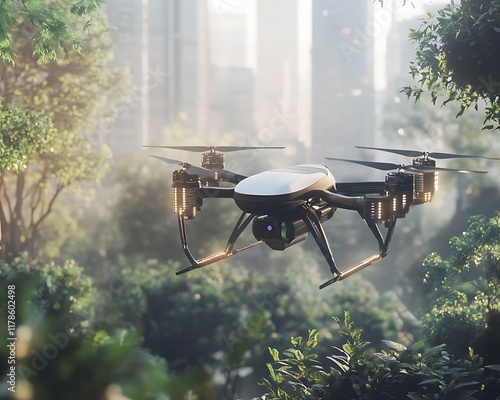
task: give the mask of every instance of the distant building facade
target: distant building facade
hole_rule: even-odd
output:
[[[352,153],[355,144],[370,145],[373,140],[375,129],[375,100],[373,66],[373,49],[374,45],[372,16],[373,5],[371,0],[356,0],[348,2],[325,0],[313,0],[312,53],[312,157],[321,157],[329,154],[339,155]]]

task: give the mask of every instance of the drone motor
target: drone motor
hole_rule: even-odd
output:
[[[430,202],[433,198],[434,194],[438,189],[438,172],[431,172],[415,176],[415,185],[414,200],[414,204],[421,204]]]
[[[212,169],[216,169],[223,170],[225,166],[224,159],[224,154],[222,153],[218,153],[214,151],[206,153],[202,154],[201,164],[203,168]]]
[[[176,170],[173,172],[172,197],[173,211],[177,214],[185,219],[194,219],[196,215],[196,211],[201,209],[202,199],[197,196],[196,192],[201,186],[201,181],[199,176],[194,174],[189,174],[186,170]]]

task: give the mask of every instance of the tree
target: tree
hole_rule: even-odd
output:
[[[18,178],[18,185],[10,188],[6,183],[11,176],[23,177],[27,167],[28,160],[38,152],[48,152],[56,134],[55,130],[50,119],[35,112],[26,111],[18,107],[0,104],[0,151],[2,155],[0,163],[0,258],[6,260],[8,251],[16,253],[20,251],[20,239],[24,233],[21,233],[22,227],[18,222],[22,222],[23,206],[20,195],[24,182],[22,178]],[[19,201],[12,201],[15,197]]]
[[[22,50],[13,43],[13,38],[22,25],[29,29],[29,37],[32,49],[31,53],[42,63],[47,59],[56,60],[59,52],[64,56],[68,55],[70,49],[80,53],[84,46],[76,31],[82,29],[87,32],[92,28],[92,19],[105,0],[79,0],[70,6],[61,1],[29,0],[8,0],[0,2],[0,59],[13,64],[16,57],[16,51]]]
[[[450,242],[451,255],[444,260],[436,253],[431,254],[423,261],[426,271],[425,282],[435,287],[436,301],[431,311],[421,320],[430,344],[446,343],[452,352],[458,355],[467,354],[468,348],[472,347],[488,360],[500,363],[499,355],[500,343],[496,330],[500,322],[500,213],[489,219],[481,215],[470,218],[468,230],[461,236],[452,238]]]
[[[2,230],[12,232],[11,236],[2,236],[3,259],[11,259],[23,251],[28,251],[31,258],[37,258],[38,249],[36,244],[42,224],[51,212],[55,201],[69,186],[74,188],[85,182],[97,182],[106,170],[106,160],[110,157],[109,149],[100,141],[96,141],[92,135],[98,120],[113,117],[113,110],[108,101],[113,94],[123,94],[127,84],[127,75],[122,71],[110,71],[107,64],[113,54],[108,34],[109,29],[103,15],[95,20],[94,30],[85,39],[87,52],[59,62],[52,61],[40,65],[31,57],[29,49],[31,44],[25,33],[25,25],[21,23],[19,33],[12,39],[17,47],[22,50],[15,65],[7,63],[0,64],[0,94],[4,99],[5,104],[16,104],[36,111],[45,118],[50,118],[58,133],[51,138],[50,147],[25,159],[26,168],[19,172],[3,171],[0,184],[3,188],[0,198],[4,214]],[[17,207],[6,207],[8,203]]]
[[[0,97],[0,171],[21,171],[26,168],[25,163],[28,157],[35,153],[42,151],[47,151],[50,147],[50,143],[56,133],[50,118],[42,116],[37,112],[25,110],[19,107],[3,104],[3,100]]]
[[[440,93],[444,95],[443,105],[456,100],[461,106],[457,116],[461,116],[467,108],[472,106],[477,110],[482,101],[486,104],[484,123],[484,129],[500,129],[500,71],[498,67],[500,60],[500,51],[497,45],[500,35],[500,0],[465,0],[457,4],[453,2],[439,11],[436,18],[431,13],[418,29],[412,30],[409,37],[417,43],[416,61],[410,67],[411,75],[419,80],[419,85],[408,86],[403,89],[406,94],[418,101],[425,88],[429,90],[434,104],[438,101]]]

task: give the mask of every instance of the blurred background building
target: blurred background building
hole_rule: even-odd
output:
[[[404,23],[393,26],[390,19],[377,17],[372,0],[355,0],[347,3],[330,0],[108,0],[106,8],[112,29],[112,37],[116,50],[114,65],[129,67],[134,85],[130,102],[118,104],[125,110],[107,133],[108,141],[115,154],[136,152],[142,144],[161,140],[161,134],[166,127],[181,122],[194,133],[188,142],[216,143],[222,134],[241,131],[247,145],[285,144],[300,152],[300,161],[315,162],[325,156],[356,156],[355,144],[370,145],[375,141],[377,129],[377,114],[380,103],[376,90],[378,75],[374,72],[385,51],[381,55],[377,38],[381,30],[392,41],[407,35],[395,30],[406,27]],[[391,42],[387,72],[394,77],[400,73],[397,58],[404,58],[404,49]]]
[[[359,0],[348,2],[337,2],[329,0],[313,1],[313,17],[312,30],[313,34],[312,53],[312,141],[313,155],[318,156],[327,149],[332,154],[348,154],[355,144],[371,144],[375,133],[374,116],[374,72],[373,49],[374,43],[372,15],[373,5],[371,1]]]

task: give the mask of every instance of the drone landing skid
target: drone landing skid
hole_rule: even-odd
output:
[[[381,233],[374,221],[366,220],[365,221],[375,237],[379,246],[379,252],[373,255],[344,271],[340,271],[337,267],[333,258],[333,254],[323,229],[321,221],[312,207],[308,205],[303,205],[300,210],[303,219],[309,231],[313,236],[324,257],[326,260],[334,277],[318,287],[322,289],[338,281],[342,280],[363,269],[379,261],[388,254],[388,248],[392,237],[396,222],[396,217],[386,224],[388,230],[384,240]],[[235,250],[233,248],[236,241],[256,215],[243,212],[240,217],[228,240],[225,250],[197,260],[192,254],[189,248],[185,220],[182,214],[178,216],[179,227],[182,245],[185,253],[192,265],[176,272],[176,276],[211,264],[227,258],[238,253],[253,247],[263,242],[260,240]]]
[[[382,235],[374,221],[365,221],[377,240],[379,245],[379,252],[369,257],[357,264],[341,272],[336,267],[330,250],[330,254],[325,256],[329,264],[331,263],[331,269],[334,277],[322,284],[319,288],[322,289],[338,281],[340,281],[365,268],[379,261],[388,254],[388,249],[394,230],[396,222],[396,218],[395,218],[387,224],[388,229],[385,240],[383,239]],[[323,253],[325,254],[317,239],[316,240]],[[326,238],[324,238],[325,242]],[[331,262],[329,260],[330,257]]]
[[[258,241],[235,250],[233,248],[235,243],[238,238],[255,216],[254,214],[247,215],[247,213],[243,212],[240,217],[228,240],[225,251],[213,254],[207,257],[201,259],[197,259],[194,257],[189,249],[185,221],[183,215],[178,216],[179,227],[182,245],[185,253],[192,265],[176,272],[176,275],[183,274],[188,272],[211,264],[227,258],[238,253],[253,247],[263,242]]]

